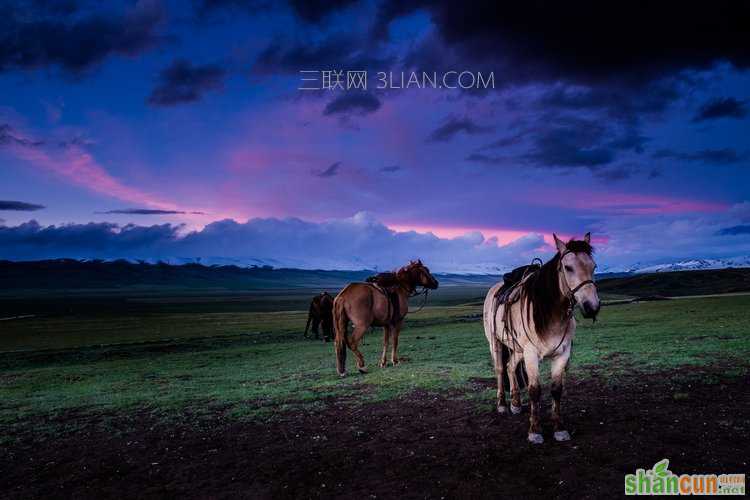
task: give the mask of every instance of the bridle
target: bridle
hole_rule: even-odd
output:
[[[407,299],[413,298],[422,295],[423,299],[421,305],[415,310],[410,313],[415,314],[419,312],[426,306],[430,289],[423,285],[409,285],[415,287],[408,292]],[[370,284],[386,297],[386,301],[388,305],[388,318],[392,316],[391,306],[392,308],[388,293],[381,287],[372,283]],[[397,323],[405,319],[408,312],[393,322]],[[421,286],[421,290],[417,289]]]
[[[512,338],[515,344],[521,347],[516,337],[516,332],[512,325],[511,310],[511,297],[513,289],[521,287],[525,281],[535,273],[541,271],[541,266],[533,271],[527,270],[522,279],[513,286],[507,293],[505,303],[503,304],[498,301],[495,306],[495,314],[493,314],[493,323],[495,323],[497,311],[500,305],[504,305],[503,317],[504,329]],[[565,322],[569,321],[578,302],[575,295],[582,287],[589,285],[596,287],[595,283],[592,279],[583,281],[576,286],[572,288],[569,285],[562,268],[564,256],[576,253],[567,249],[560,254],[558,265],[558,274],[562,274],[565,285],[568,290],[564,295],[568,302],[569,306],[563,320]],[[535,345],[530,336],[523,318],[523,313],[521,313],[521,323],[525,334],[529,342],[533,345]],[[566,329],[560,341],[552,352],[553,353],[557,351],[566,339],[568,330]],[[532,261],[532,265],[538,260],[541,265],[541,260],[537,258]],[[522,299],[519,295],[513,302]],[[494,324],[495,333],[497,329],[496,324]]]
[[[568,291],[565,295],[568,300],[569,304],[568,310],[565,319],[570,319],[578,302],[575,295],[579,290],[585,286],[590,285],[594,286],[596,288],[595,282],[591,279],[583,281],[573,288],[571,288],[564,273],[562,268],[563,264],[563,260],[566,255],[576,253],[570,250],[567,250],[560,254],[558,266],[558,273],[562,274],[565,285],[568,289]]]

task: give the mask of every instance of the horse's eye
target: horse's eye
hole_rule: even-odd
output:
[[[566,264],[565,269],[567,272],[571,272],[571,273],[573,272],[573,268],[571,266],[567,265]]]

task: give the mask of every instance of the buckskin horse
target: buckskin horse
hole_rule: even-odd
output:
[[[389,282],[387,288],[380,286],[377,279],[372,283],[350,283],[338,294],[334,301],[335,353],[338,374],[342,377],[346,376],[346,348],[351,349],[356,358],[358,368],[361,373],[367,372],[363,355],[357,348],[369,326],[382,326],[384,331],[383,350],[379,367],[385,367],[389,341],[392,347],[391,354],[391,362],[394,366],[398,364],[398,340],[403,321],[408,312],[408,299],[417,294],[417,287],[423,287],[425,296],[428,290],[438,289],[438,282],[431,274],[427,267],[418,260],[410,263],[389,276]],[[353,323],[353,331],[350,336],[347,331],[349,320]]]
[[[315,339],[319,339],[319,327],[322,326],[323,332],[323,341],[325,342],[333,337],[333,296],[324,291],[314,297],[311,302],[309,309],[307,322],[304,334],[304,338],[308,338],[308,331],[312,323],[312,331],[315,335]]]
[[[571,240],[565,243],[553,234],[557,252],[552,259],[540,266],[530,266],[518,283],[499,295],[503,281],[490,288],[484,302],[483,321],[497,380],[497,412],[505,415],[508,411],[503,380],[507,366],[511,397],[510,410],[514,415],[521,412],[520,388],[516,369],[521,360],[525,364],[530,405],[530,424],[527,440],[534,444],[543,444],[540,422],[540,407],[541,387],[539,379],[539,362],[548,357],[551,362],[552,419],[555,440],[566,441],[571,438],[564,426],[560,407],[565,372],[570,358],[576,327],[574,309],[579,306],[584,317],[595,320],[600,308],[600,302],[593,276],[596,265],[592,257],[593,249],[590,244],[590,232],[582,240]]]

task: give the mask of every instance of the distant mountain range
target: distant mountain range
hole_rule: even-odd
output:
[[[315,270],[276,268],[267,265],[263,266],[241,267],[233,265],[207,265],[192,263],[176,265],[165,263],[132,262],[125,260],[106,261],[94,260],[55,259],[51,260],[18,262],[0,261],[0,290],[39,289],[119,289],[137,287],[148,287],[194,289],[258,290],[271,289],[337,289],[350,282],[363,281],[377,271],[371,270]],[[499,280],[499,276],[493,275],[434,273],[442,286],[470,285],[490,286]]]
[[[709,270],[739,268],[750,268],[750,255],[729,258],[713,259],[693,259],[663,263],[638,263],[628,266],[612,266],[600,265],[600,270],[599,276],[614,277],[635,274],[697,270]],[[141,261],[129,261],[135,263],[164,264],[176,265],[197,264],[211,267],[220,266],[234,266],[241,268],[271,267],[277,269],[291,269],[313,271],[300,263],[282,263],[277,261],[260,259],[232,259],[221,257],[208,257],[199,259],[189,258],[174,257],[165,259]],[[483,275],[499,276],[513,269],[513,266],[501,265],[488,263],[457,265],[451,272],[441,274],[458,276]],[[364,267],[364,272],[372,273],[378,271]],[[351,265],[351,270],[357,267]],[[360,272],[358,271],[344,271],[348,272]]]
[[[93,260],[56,259],[52,260],[22,262],[0,261],[0,290],[39,289],[121,289],[130,287],[203,288],[216,288],[230,290],[295,289],[319,288],[324,289],[336,289],[350,282],[363,280],[377,270],[318,270],[287,268],[276,268],[269,265],[240,266],[197,263],[135,262],[124,260],[107,261]],[[597,279],[624,278],[685,271],[711,271],[750,268],[750,256],[728,259],[700,259],[653,265],[637,265],[623,270],[605,269],[597,275]],[[505,268],[496,267],[488,272],[435,273],[442,286],[490,286],[500,280]]]

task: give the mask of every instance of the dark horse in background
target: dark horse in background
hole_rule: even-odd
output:
[[[339,293],[334,301],[335,346],[337,370],[341,377],[346,376],[346,348],[351,349],[356,358],[359,371],[363,373],[367,372],[363,355],[357,348],[369,326],[382,326],[384,330],[383,350],[380,362],[380,367],[385,367],[389,341],[392,343],[391,361],[393,365],[398,364],[398,341],[404,318],[408,312],[408,299],[415,295],[418,286],[433,290],[438,288],[438,282],[431,274],[428,268],[420,260],[411,262],[394,273],[387,273],[375,277],[370,283],[350,283]],[[355,328],[350,336],[347,331],[350,320]]]
[[[316,339],[320,339],[319,332],[320,325],[322,326],[324,342],[330,340],[333,336],[333,296],[324,291],[314,297],[311,302],[309,309],[308,317],[304,335],[305,338],[308,338],[308,331],[311,325]]]

